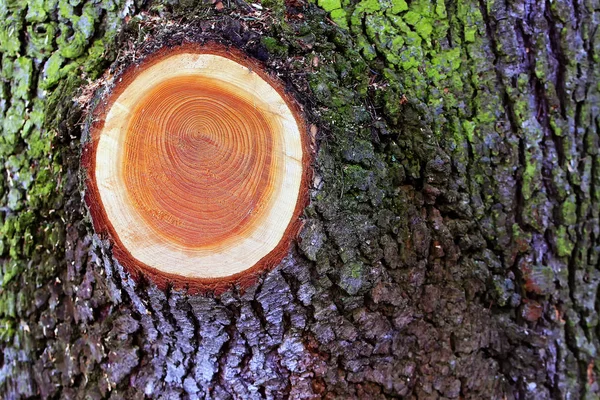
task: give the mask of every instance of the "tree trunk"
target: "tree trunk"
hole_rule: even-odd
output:
[[[222,3],[197,5],[189,1],[142,4],[131,1],[8,1],[0,4],[0,105],[2,169],[0,227],[0,398],[265,398],[492,398],[496,399],[599,398],[598,336],[600,227],[599,88],[600,4],[593,0],[514,1],[320,0],[319,6],[300,0],[265,0],[262,4]],[[316,152],[310,202],[299,239],[283,262],[246,290],[231,289],[219,296],[193,295],[175,289],[160,291],[151,282],[132,278],[112,257],[109,242],[94,233],[84,202],[79,150],[87,132],[84,109],[93,103],[92,90],[110,81],[111,75],[163,44],[215,40],[238,47],[262,62],[303,105]]]

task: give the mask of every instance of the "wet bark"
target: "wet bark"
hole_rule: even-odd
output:
[[[0,103],[2,179],[0,187],[0,398],[360,398],[446,398],[543,399],[599,397],[598,337],[600,224],[599,89],[600,4],[596,1],[405,1],[318,2],[326,11],[300,0],[286,2],[191,4],[57,1],[44,2],[9,1],[0,5]],[[85,110],[94,99],[84,87],[108,72],[96,87],[110,84],[110,75],[162,44],[176,44],[186,40],[216,40],[242,48],[281,78],[303,105],[317,151],[311,199],[302,233],[284,261],[247,291],[232,289],[221,296],[190,296],[181,291],[156,289],[149,281],[133,280],[111,256],[110,243],[94,234],[82,198],[79,150],[86,131]]]

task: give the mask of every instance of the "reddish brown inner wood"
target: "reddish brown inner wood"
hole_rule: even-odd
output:
[[[203,248],[221,245],[240,236],[261,220],[273,191],[274,129],[261,112],[247,100],[211,79],[187,76],[170,79],[160,84],[148,93],[132,112],[126,136],[122,170],[129,197],[139,213],[155,233],[167,240],[188,248]]]

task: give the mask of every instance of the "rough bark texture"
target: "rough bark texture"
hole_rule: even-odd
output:
[[[11,0],[0,3],[0,103],[2,175],[0,221],[0,399],[38,396],[44,398],[386,398],[598,398],[598,381],[600,206],[599,110],[600,4],[592,0],[514,1],[322,0],[318,6],[299,0],[262,2],[262,6],[243,4],[196,5],[191,2],[142,4],[126,1]],[[242,48],[280,76],[303,104],[318,146],[312,196],[298,244],[283,263],[242,294],[234,288],[219,298],[195,296],[172,290],[163,293],[145,281],[134,282],[112,258],[109,243],[94,235],[83,202],[79,166],[83,106],[90,100],[79,89],[117,60],[113,73],[161,43],[216,39]]]

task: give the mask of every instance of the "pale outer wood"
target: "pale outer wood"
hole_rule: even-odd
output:
[[[120,240],[133,257],[149,266],[167,273],[196,278],[216,278],[229,276],[243,271],[253,266],[277,246],[293,216],[298,199],[303,172],[301,135],[298,124],[292,112],[280,94],[255,72],[239,63],[218,55],[185,53],[172,56],[148,68],[137,76],[121,94],[108,112],[97,146],[95,176],[100,196],[108,218]],[[149,90],[167,79],[194,74],[206,76],[216,80],[253,102],[256,108],[270,115],[275,126],[279,126],[282,137],[277,165],[281,175],[280,184],[275,189],[266,216],[243,237],[236,241],[210,248],[188,249],[174,243],[165,241],[148,227],[133,206],[127,195],[121,170],[125,137],[131,111]]]

